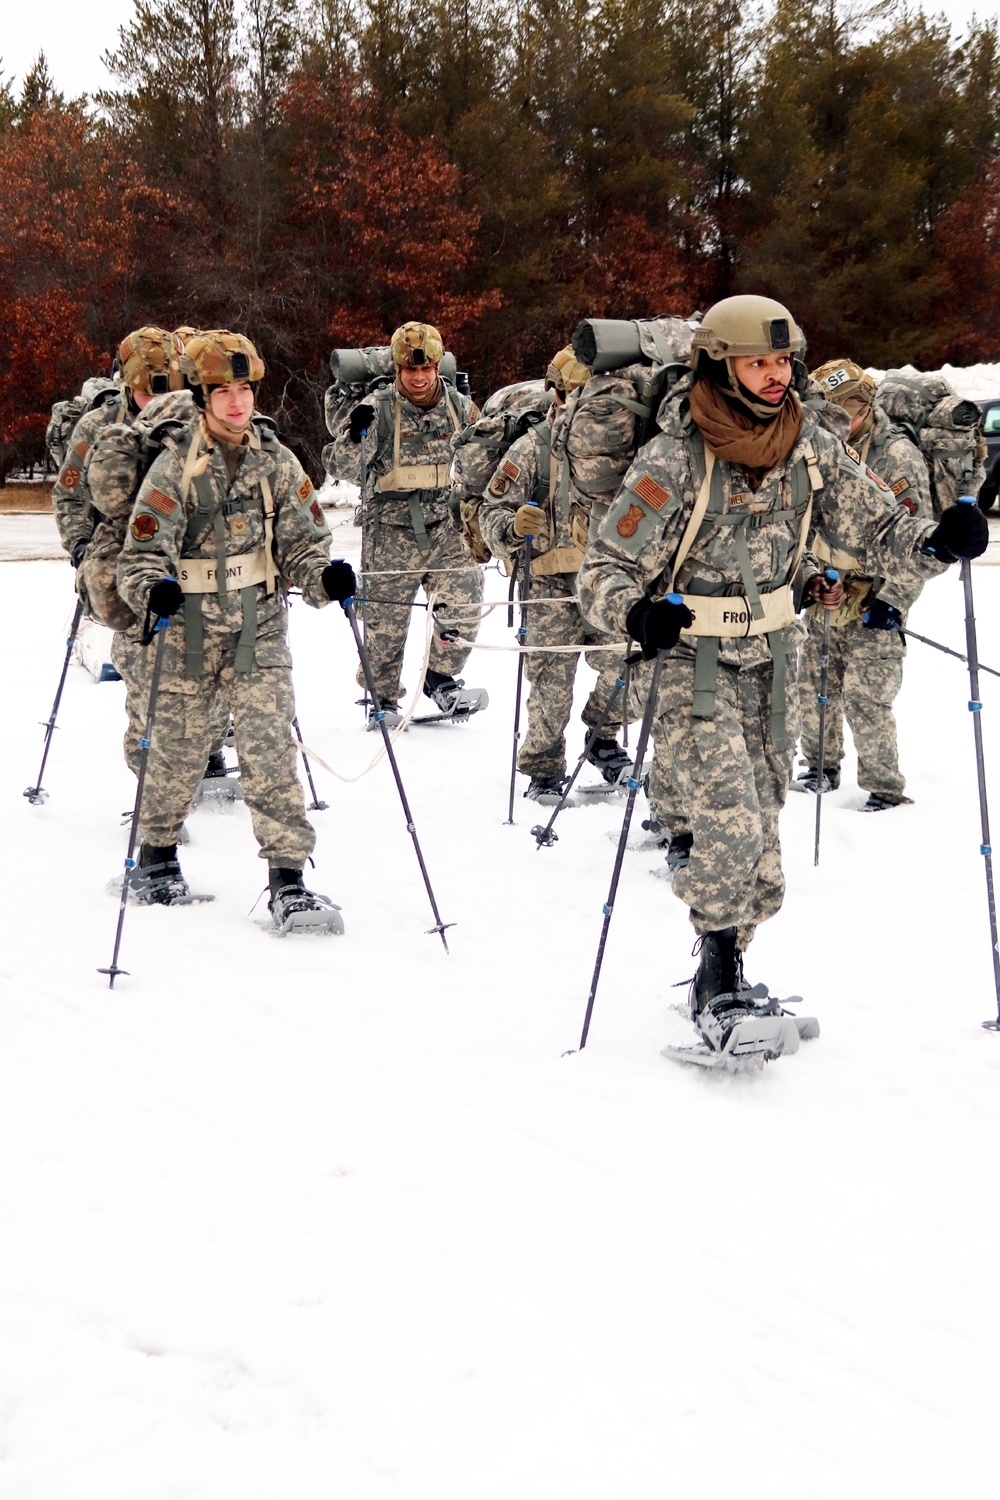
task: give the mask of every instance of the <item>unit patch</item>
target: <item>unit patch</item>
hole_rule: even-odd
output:
[[[247,530],[247,522],[244,515],[237,513],[229,518],[229,524],[231,532],[235,535],[243,535]]]
[[[506,494],[509,489],[512,481],[505,475],[499,473],[494,476],[489,485],[487,493],[496,498],[500,498]]]
[[[158,530],[158,522],[155,516],[141,513],[133,521],[130,528],[132,537],[138,542],[150,541],[156,534]]]
[[[860,454],[849,444],[845,442],[844,445],[845,450],[850,458],[856,463],[860,464],[861,462]]]
[[[501,466],[501,472],[509,477],[510,481],[515,481],[520,477],[521,469],[518,465],[508,458],[504,460]]]
[[[916,502],[911,498],[900,499],[900,505],[908,511],[912,516],[917,514],[918,507]]]
[[[167,495],[157,489],[153,489],[144,499],[144,503],[168,518],[178,507],[178,500]]]
[[[68,462],[60,477],[60,482],[65,489],[72,491],[78,486],[81,478],[81,470]]]
[[[313,487],[309,477],[305,477],[296,492],[302,504],[306,504],[313,492]]]
[[[888,493],[890,492],[889,487],[884,480],[877,476],[871,468],[866,466],[866,475],[880,489]]]
[[[635,493],[655,510],[659,511],[671,498],[669,493],[648,474],[644,474],[640,480],[631,487]]]
[[[323,512],[318,500],[314,500],[310,507],[310,513],[314,520],[317,526],[321,526],[325,525]]]
[[[626,537],[631,537],[635,535],[641,522],[645,517],[645,513],[640,505],[630,504],[628,511],[619,521],[616,528],[619,535]]]

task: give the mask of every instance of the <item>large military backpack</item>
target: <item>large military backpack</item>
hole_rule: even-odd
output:
[[[458,509],[464,539],[475,560],[480,563],[488,562],[492,556],[479,531],[478,511],[486,487],[507,450],[532,427],[544,421],[553,400],[553,392],[546,389],[542,379],[509,384],[492,394],[485,403],[478,419],[456,434],[451,441],[454,455],[452,493]]]
[[[935,519],[963,495],[976,496],[985,478],[986,447],[983,440],[980,409],[975,402],[961,398],[947,380],[939,374],[922,374],[911,369],[887,371],[875,392],[875,401],[897,427],[901,427],[919,448],[927,463]]]
[[[578,324],[571,340],[576,357],[594,371],[591,380],[570,396],[558,443],[568,462],[571,490],[584,505],[609,504],[639,449],[656,430],[656,416],[663,398],[688,370],[692,336],[698,325],[697,318],[664,317],[646,320],[585,320]]]
[[[324,398],[324,412],[327,429],[332,437],[337,438],[342,418],[363,398],[395,383],[395,369],[390,345],[334,350],[329,357],[333,384],[327,388]],[[447,350],[440,361],[439,374],[447,384],[468,394],[468,377],[458,371],[455,356]],[[324,467],[333,477],[337,477],[332,465],[334,444],[327,444],[321,455]]]
[[[83,412],[84,400],[81,395],[70,399],[55,402],[52,407],[50,419],[45,432],[45,445],[56,473],[61,471],[65,459],[70,437]]]

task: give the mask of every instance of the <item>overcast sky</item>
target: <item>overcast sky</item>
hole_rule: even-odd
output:
[[[0,52],[4,77],[13,76],[18,85],[40,49],[45,51],[57,88],[69,97],[96,92],[113,82],[101,62],[102,52],[117,45],[118,28],[133,15],[132,0],[3,0],[4,15],[0,35]],[[989,18],[1000,13],[1000,0],[950,0],[946,6],[928,0],[923,9],[936,13],[945,9],[957,34],[972,15]]]

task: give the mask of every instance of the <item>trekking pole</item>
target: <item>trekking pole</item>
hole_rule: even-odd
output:
[[[367,453],[366,448],[367,428],[360,433],[359,451],[360,469],[361,527],[362,533],[360,567],[364,591],[367,597],[370,581],[367,575],[366,541],[367,535]],[[362,640],[367,649],[367,608],[364,608],[362,618]],[[368,689],[366,680],[362,701],[363,710],[367,719]]]
[[[83,613],[83,600],[78,598],[66,646],[66,651],[55,697],[49,718],[43,725],[46,731],[43,747],[43,751],[36,784],[25,789],[23,794],[33,806],[44,802],[48,795],[43,789],[42,780],[56,724],[56,718],[62,695],[73,648]]]
[[[970,701],[968,706],[973,718],[981,823],[981,842],[980,851],[984,858],[995,989],[997,1004],[997,1017],[983,1023],[985,1029],[1000,1031],[1000,954],[993,877],[986,781],[981,718],[982,704],[979,698],[979,669],[977,636],[970,559],[961,559],[961,576],[964,590],[966,638],[970,686]],[[976,504],[974,497],[959,497],[959,504]]]
[[[825,772],[824,762],[826,713],[828,702],[828,689],[831,619],[832,611],[825,609],[822,628],[820,685],[818,697],[819,714],[815,833],[814,850],[814,867],[818,866],[819,860],[822,800]],[[824,576],[831,584],[839,581],[839,572],[831,568],[826,570]]]
[[[898,632],[904,640],[915,639],[957,659],[964,663],[968,663],[969,658],[965,655],[924,636],[919,634],[906,626]],[[978,671],[993,675],[1000,676],[1000,671],[991,668],[978,662]]]
[[[301,756],[311,792],[314,800],[308,805],[308,810],[328,810],[328,803],[319,799],[314,783],[309,762],[297,717],[292,719],[292,725],[301,748]]]
[[[375,721],[381,731],[386,752],[398,790],[406,821],[407,830],[411,837],[424,884],[436,923],[428,932],[439,934],[446,953],[449,951],[445,933],[446,928],[456,924],[442,921],[426,867],[413,819],[402,782],[391,739],[375,684],[368,652],[362,636],[353,606],[353,601],[350,597],[342,602],[342,607],[351,627],[368,691],[372,701]]]
[[[636,794],[641,786],[641,773],[647,744],[658,699],[660,681],[665,653],[662,649],[657,651],[652,680],[636,746],[636,754],[631,775],[626,782],[629,792],[607,900],[603,908],[604,918],[586,1009],[580,1042],[577,1050],[582,1051],[586,1046],[618,884],[627,843]],[[684,602],[679,594],[668,594],[668,602],[679,604]]]
[[[513,825],[513,814],[517,756],[520,733],[520,723],[525,657],[522,649],[519,654],[517,671],[509,797],[507,825]],[[516,635],[520,647],[524,647],[526,640],[527,614],[526,602],[530,584],[531,549],[532,535],[527,535],[524,539],[522,559],[523,575],[521,585],[521,602],[520,623]]]
[[[622,743],[623,749],[628,749],[629,717],[628,703],[632,660],[626,655],[623,674],[624,680],[624,689],[622,697],[622,714],[621,718],[622,732]]]
[[[119,974],[129,974],[118,966],[118,962],[131,874],[136,865],[134,854],[137,839],[146,772],[159,688],[165,639],[169,621],[166,617],[158,617],[153,626],[157,642],[150,682],[144,736],[139,742],[141,753],[135,801],[131,820],[128,846],[125,860],[122,887],[113,956],[109,968],[99,968],[98,972],[109,975],[109,989],[113,989],[114,983]]]
[[[530,830],[536,841],[536,848],[549,847],[558,841],[558,837],[553,831],[553,826],[560,812],[566,804],[576,780],[588,756],[590,749],[599,737],[614,708],[618,695],[625,686],[624,669],[623,675],[616,678],[615,687],[607,705],[598,722],[589,732],[586,738],[583,750],[561,797],[550,816],[548,823],[544,827],[537,825]]]

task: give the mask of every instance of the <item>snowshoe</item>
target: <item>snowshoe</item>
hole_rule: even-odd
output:
[[[795,780],[791,782],[791,789],[803,792],[816,793],[819,780],[819,772],[817,768],[810,767],[799,773]],[[841,779],[840,767],[828,767],[824,769],[822,790],[824,794],[839,788]]]
[[[273,868],[269,872],[270,901],[269,908],[277,935],[282,937],[295,933],[310,932],[317,935],[342,934],[345,930],[340,908],[326,897],[306,890],[301,869]]]
[[[859,810],[866,813],[877,812],[904,805],[912,805],[912,799],[901,795],[892,795],[870,792],[867,801]]]
[[[631,767],[632,761],[628,754],[616,740],[597,739],[591,746],[587,754],[587,761],[599,770],[605,782],[613,786],[620,784],[625,774]]]
[[[694,1046],[666,1046],[661,1055],[707,1067],[743,1071],[762,1068],[765,1062],[798,1049],[800,1037],[794,1019],[784,1014],[777,1002],[769,999],[766,985],[748,987],[743,976],[742,956],[736,945],[736,929],[732,927],[703,934],[700,945],[699,963],[689,997],[690,1014],[702,1041]]]
[[[463,680],[446,677],[428,671],[424,685],[424,694],[430,698],[439,711],[414,718],[411,722],[415,724],[435,723],[448,721],[457,722],[466,720],[473,714],[487,707],[489,700],[486,689],[465,689]]]
[[[523,797],[543,804],[554,805],[560,801],[566,786],[566,777],[545,776],[533,776],[530,781],[528,788],[523,792]]]
[[[659,878],[672,881],[677,872],[687,866],[690,861],[690,852],[693,842],[693,836],[689,829],[670,836],[665,859],[665,868],[657,868],[652,873]]]
[[[131,874],[129,882],[129,895],[139,905],[177,905],[211,901],[215,897],[211,895],[192,894],[182,873],[177,857],[177,846],[155,846],[145,843],[141,846],[138,862]]]
[[[403,721],[403,715],[396,700],[384,700],[379,711],[376,711],[373,705],[369,703],[367,728],[369,732],[379,732],[382,724],[390,731],[398,727]]]
[[[228,767],[223,752],[219,750],[211,754],[202,779],[199,784],[192,802],[192,809],[200,805],[219,807],[232,805],[243,798],[238,766]]]

